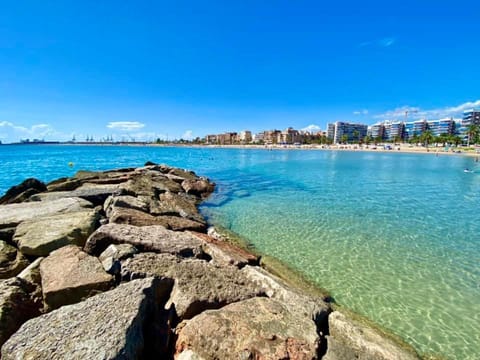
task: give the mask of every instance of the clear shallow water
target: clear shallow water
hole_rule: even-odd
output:
[[[331,292],[336,301],[366,316],[399,335],[424,353],[436,353],[452,359],[477,359],[480,346],[480,181],[480,165],[469,158],[451,156],[313,151],[279,151],[189,148],[42,146],[0,146],[0,193],[27,177],[34,176],[46,181],[72,174],[79,169],[98,170],[124,166],[139,166],[148,160],[192,169],[215,180],[218,184],[217,192],[201,208],[213,223],[220,224],[243,236],[262,252],[275,256],[305,273],[308,277]],[[478,173],[467,174],[462,171],[466,167],[474,168]],[[75,164],[73,168],[68,168],[68,161]]]

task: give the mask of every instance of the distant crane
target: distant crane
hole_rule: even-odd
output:
[[[418,113],[418,110],[406,110],[405,113],[405,121],[409,120],[408,119],[408,114],[414,113]]]

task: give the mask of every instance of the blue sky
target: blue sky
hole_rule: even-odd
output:
[[[28,137],[67,140],[74,134],[79,141],[89,135],[98,139],[108,136],[142,139],[191,137],[226,131],[281,129],[291,126],[300,129],[312,124],[324,129],[327,122],[345,120],[370,124],[383,119],[403,119],[405,109],[413,108],[419,111],[410,118],[424,116],[430,118],[459,115],[466,108],[480,105],[480,5],[475,1],[341,1],[337,2],[303,1],[105,1],[11,1],[2,3],[0,15],[0,141],[9,142]]]

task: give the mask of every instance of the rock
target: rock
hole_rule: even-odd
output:
[[[13,236],[15,232],[16,227],[11,227],[9,228],[0,228],[0,240],[2,240],[8,243],[12,243]]]
[[[116,208],[123,208],[132,209],[144,212],[148,212],[148,205],[143,201],[133,196],[127,195],[123,195],[121,196],[109,197],[105,202],[104,206],[104,210],[107,216],[107,217],[111,217],[111,212]]]
[[[108,246],[106,250],[99,256],[99,260],[101,263],[105,271],[111,274],[118,274],[120,271],[120,260],[122,260],[131,257],[139,251],[132,245],[128,244],[120,244],[116,245],[112,244],[113,245]]]
[[[82,185],[82,186],[72,191],[60,191],[41,193],[33,195],[30,199],[33,201],[50,201],[59,199],[68,198],[74,197],[81,198],[90,202],[96,206],[98,205],[102,205],[109,196],[113,195],[121,195],[122,191],[119,187],[119,185]]]
[[[122,278],[127,280],[139,277],[153,276],[174,279],[175,283],[167,306],[174,305],[177,315],[181,319],[188,319],[207,309],[214,309],[219,308],[227,304],[264,294],[259,286],[250,281],[235,267],[218,267],[200,259],[183,259],[167,254],[141,253],[122,262]]]
[[[182,354],[190,350],[190,360],[196,356],[201,359],[251,359],[272,360],[295,359],[299,360],[308,359],[318,359],[317,355],[319,340],[314,323],[307,318],[295,316],[286,307],[276,300],[257,297],[225,306],[219,310],[208,310],[188,321],[178,332],[175,359],[183,359]]]
[[[182,195],[176,194],[169,192],[167,192],[160,195],[160,200],[150,199],[149,208],[150,206],[150,213],[154,215],[164,215],[177,216],[190,219],[201,223],[205,223],[204,217],[200,215],[196,206],[196,200],[188,198]]]
[[[29,261],[25,258],[21,252],[17,251],[17,249],[3,241],[0,240],[0,279],[4,279],[9,278],[15,276],[19,273],[25,268],[29,265]]]
[[[81,181],[77,179],[65,178],[61,178],[47,184],[47,189],[49,192],[66,191],[70,191],[74,190],[82,185],[82,181]]]
[[[413,350],[401,346],[372,328],[355,320],[348,318],[342,313],[336,311],[331,313],[328,320],[329,326],[329,334],[327,338],[328,343],[327,352],[323,359],[328,360],[352,360],[356,359],[365,360],[388,360],[392,359],[413,360],[419,360],[419,358]]]
[[[19,203],[24,201],[34,194],[40,192],[46,191],[47,189],[44,183],[34,178],[28,178],[18,185],[12,187],[6,192],[4,196],[0,197],[0,204],[8,204]]]
[[[212,259],[215,264],[222,265],[233,265],[239,268],[241,268],[248,264],[253,265],[258,265],[259,257],[239,247],[225,241],[219,240],[205,234],[194,232],[193,235],[198,237],[205,242],[204,250]]]
[[[112,284],[112,276],[106,273],[98,259],[85,253],[78,247],[73,245],[69,245],[54,251],[40,263],[40,267],[43,295],[45,304],[48,309],[54,309],[64,305],[72,304],[94,295],[100,292],[108,290]]]
[[[82,199],[73,197],[71,198],[64,198],[52,201],[32,202],[17,204],[12,204],[0,206],[0,228],[7,228],[18,225],[21,222],[37,218],[39,215],[43,216],[47,216],[56,214],[69,213],[93,207],[91,203]]]
[[[152,320],[158,317],[157,310],[168,294],[171,285],[160,280],[153,278],[134,281],[121,285],[115,289],[90,298],[78,304],[66,306],[26,322],[3,346],[1,354],[3,360],[31,359],[29,360],[58,359],[140,359],[148,357],[154,343],[165,343],[168,331],[166,321],[163,325],[163,337],[158,331],[154,333],[150,329]],[[166,358],[166,354],[157,353],[158,358]]]
[[[281,302],[293,313],[314,320],[319,327],[326,327],[327,316],[331,311],[330,306],[320,298],[316,298],[305,294],[294,288],[288,285],[282,280],[257,266],[251,266],[247,265],[241,270],[246,278],[260,286],[267,296]]]
[[[110,211],[110,223],[125,224],[139,226],[160,225],[175,231],[184,231],[189,230],[201,232],[206,232],[206,225],[202,223],[185,218],[174,216],[153,216],[144,212],[132,209],[124,208],[115,208]]]
[[[41,285],[40,263],[45,258],[41,257],[34,261],[20,273],[16,277],[22,280],[26,283],[31,299],[38,309],[43,309],[43,297]]]
[[[194,172],[192,171],[183,170],[178,168],[171,168],[168,172],[169,174],[177,176],[187,180],[194,180],[198,179],[198,178]]]
[[[22,279],[16,278],[12,278],[7,280],[0,280],[0,346],[14,333],[16,332],[25,321],[39,315],[39,308],[30,297],[25,283]]]
[[[205,179],[199,179],[195,180],[184,180],[181,185],[185,192],[189,194],[193,194],[199,196],[205,197],[207,196],[214,191],[214,184]]]
[[[175,192],[181,192],[182,190],[181,186],[177,183],[160,174],[156,173],[139,173],[131,176],[129,180],[125,183],[119,186],[129,195],[137,196],[142,195],[150,197],[152,196],[157,197],[160,193],[168,191]]]
[[[13,240],[17,243],[18,247],[23,254],[35,256],[46,256],[52,251],[67,245],[77,245],[83,247],[88,237],[96,228],[99,218],[98,212],[94,210],[87,210],[42,217],[22,222],[17,227]]]
[[[164,253],[177,254],[186,257],[194,256],[197,257],[203,257],[202,241],[196,237],[188,233],[171,231],[159,225],[139,227],[130,225],[116,224],[106,224],[97,229],[89,238],[86,243],[84,250],[90,254],[97,256],[101,254],[110,244],[130,244],[136,247],[140,251],[150,251]]]

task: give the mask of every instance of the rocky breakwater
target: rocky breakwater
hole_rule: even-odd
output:
[[[262,268],[258,257],[238,247],[213,231],[207,231],[207,225],[196,206],[214,190],[214,184],[192,172],[148,162],[144,167],[98,172],[81,171],[71,178],[63,178],[46,185],[32,178],[10,189],[0,200],[0,336],[2,359],[242,359],[415,359],[414,354],[362,324],[336,311],[322,298],[297,289]]]

